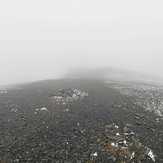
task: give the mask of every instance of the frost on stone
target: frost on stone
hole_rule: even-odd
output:
[[[77,88],[73,89],[61,89],[56,92],[55,95],[51,96],[52,101],[53,101],[57,104],[66,105],[67,103],[71,103],[77,101],[82,100],[89,95],[88,94],[88,93],[79,89],[75,89]]]

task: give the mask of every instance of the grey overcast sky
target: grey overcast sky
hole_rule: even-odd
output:
[[[30,81],[40,79],[53,78],[58,77],[65,72],[70,67],[97,67],[110,66],[126,68],[157,75],[163,76],[163,0],[25,0],[1,0],[0,3],[0,84],[5,84]]]

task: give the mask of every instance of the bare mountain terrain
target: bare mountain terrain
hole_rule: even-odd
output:
[[[92,163],[154,163],[163,163],[163,89],[160,85],[137,82],[115,81],[104,78],[88,78],[77,79],[73,78],[68,78],[56,80],[50,80],[35,82],[27,84],[17,85],[8,89],[4,89],[0,91],[0,158],[1,162],[15,162],[13,163],[26,162],[32,163],[49,162]],[[93,77],[99,77],[98,73],[93,72]]]

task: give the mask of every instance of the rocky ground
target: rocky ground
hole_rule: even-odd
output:
[[[16,163],[23,162],[36,163],[45,162],[52,163],[50,162],[91,163],[154,163],[163,163],[163,133],[162,104],[162,89],[154,89],[153,86],[147,86],[151,89],[144,89],[139,86],[135,88],[135,85],[123,85],[119,83],[85,80],[74,80],[66,79],[64,80],[57,80],[45,81],[23,85],[16,86],[13,88],[2,90],[0,92],[0,161],[6,163],[11,162]],[[150,103],[151,99],[155,102]],[[157,109],[161,113],[159,115]],[[158,101],[158,95],[160,100]]]

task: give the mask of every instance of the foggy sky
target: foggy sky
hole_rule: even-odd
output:
[[[4,0],[0,2],[0,85],[5,84],[30,81],[43,79],[61,77],[69,68],[82,67],[103,67],[110,66],[123,68],[147,73],[157,75],[163,77],[163,12],[162,8],[163,4],[162,0],[137,0],[135,1],[129,0],[60,0],[56,1],[52,0]]]

